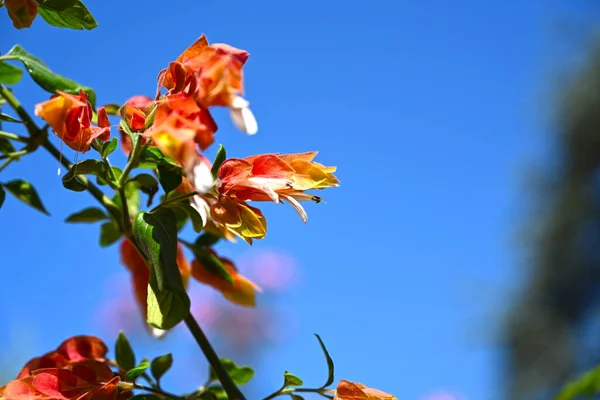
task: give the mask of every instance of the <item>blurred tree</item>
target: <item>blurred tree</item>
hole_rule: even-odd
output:
[[[569,85],[559,104],[551,162],[545,173],[539,176],[535,217],[531,222],[533,242],[526,243],[530,249],[528,263],[531,267],[527,282],[510,310],[504,336],[507,347],[507,397],[512,400],[551,398],[557,387],[574,373],[600,362],[600,331],[597,327],[600,313],[600,44],[592,51]],[[589,328],[595,326],[592,335],[588,335]]]

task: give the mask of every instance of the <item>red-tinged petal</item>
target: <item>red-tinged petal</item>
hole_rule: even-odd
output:
[[[90,359],[95,360],[104,360],[108,351],[108,347],[99,338],[92,336],[76,336],[68,339],[61,344],[57,350],[58,353],[64,356],[72,362],[76,362]]]
[[[68,399],[68,397],[64,396],[62,392],[66,390],[70,390],[76,387],[78,378],[73,375],[71,371],[64,369],[53,370],[49,369],[35,375],[33,379],[33,387],[39,392],[54,399]]]
[[[201,54],[208,45],[208,41],[204,33],[200,38],[199,38],[182,53],[177,59],[178,62],[184,61],[186,59],[190,59],[196,57]]]
[[[253,165],[245,160],[243,159],[231,158],[222,163],[218,171],[218,176],[221,181],[221,185],[219,190],[223,193],[226,193],[233,188],[246,180],[251,176]]]
[[[345,380],[341,380],[336,389],[336,394],[334,400],[398,400],[394,396],[376,389],[369,388],[362,384],[350,382]]]
[[[46,354],[41,357],[34,358],[27,363],[21,370],[17,378],[18,379],[31,375],[33,370],[34,371],[38,369],[49,368],[61,368],[69,364],[70,360],[56,351],[53,351]]]
[[[77,377],[89,383],[102,383],[110,381],[114,377],[114,373],[106,363],[94,360],[84,360],[73,365],[71,369]]]
[[[290,178],[295,172],[291,166],[276,155],[270,154],[267,154],[256,157],[252,162],[252,175],[267,178]]]
[[[245,64],[249,56],[248,52],[244,50],[236,48],[230,45],[222,43],[215,43],[209,46],[216,49],[217,49],[224,54],[230,54],[233,56],[243,65]]]
[[[98,121],[98,126],[102,128],[105,128],[110,127],[110,123],[106,111],[105,107],[101,107],[97,109]]]
[[[3,391],[0,395],[1,395],[3,399],[10,400],[31,400],[40,398],[41,394],[33,386],[33,377],[30,376],[25,378],[11,381],[5,386]]]

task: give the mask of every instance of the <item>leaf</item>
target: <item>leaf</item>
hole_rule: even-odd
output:
[[[318,340],[324,354],[325,355],[328,368],[328,378],[326,382],[322,387],[323,388],[324,388],[332,384],[334,380],[334,364],[322,340],[318,334],[314,334]]]
[[[124,189],[125,197],[127,201],[127,206],[129,215],[132,216],[138,212],[140,204],[140,195],[138,185],[134,181],[130,181],[125,184]],[[119,209],[122,209],[121,198],[120,194],[117,192],[114,197],[113,200]]]
[[[126,375],[128,380],[134,381],[135,379],[141,375],[150,367],[150,363],[148,361],[144,361],[139,364],[139,365],[132,369],[128,371]]]
[[[80,222],[95,222],[109,218],[104,212],[104,211],[98,208],[94,207],[90,207],[73,214],[66,218],[65,222],[69,222],[73,223]]]
[[[225,267],[220,259],[212,253],[208,252],[203,248],[194,248],[193,251],[196,258],[201,265],[207,270],[211,273],[225,280],[231,284],[233,284],[233,280],[231,276]]]
[[[124,370],[128,371],[134,368],[136,364],[135,355],[129,341],[123,331],[120,331],[115,346],[115,351],[116,361],[119,366]]]
[[[76,175],[85,175],[89,174],[97,176],[108,182],[106,165],[99,160],[87,159],[72,166],[70,170],[63,176],[62,181],[64,187],[71,190],[80,192],[86,190],[87,186],[77,179]]]
[[[203,229],[204,225],[202,218],[198,211],[188,203],[179,202],[177,203],[172,203],[167,205],[167,207],[172,209],[174,208],[178,208],[184,211],[189,217],[192,223],[193,228],[195,232],[199,232]]]
[[[0,138],[0,153],[5,153],[3,154],[15,152],[16,150],[12,144],[8,139]]]
[[[195,246],[202,247],[210,247],[217,243],[221,238],[220,236],[214,235],[206,232],[201,235],[199,235],[195,242]]]
[[[0,83],[8,85],[12,85],[17,84],[21,80],[23,72],[20,68],[5,62],[0,61]]]
[[[212,166],[211,171],[212,174],[214,179],[217,179],[218,173],[218,171],[222,163],[225,161],[226,157],[226,151],[223,145],[219,145],[219,148],[215,157],[215,159]]]
[[[17,123],[23,123],[23,122],[9,115],[2,113],[0,113],[0,121],[3,121]]]
[[[217,385],[212,385],[214,386],[209,386],[206,393],[208,394],[208,393],[213,395],[213,397],[202,397],[205,399],[228,400],[228,397],[226,393],[222,387]]]
[[[176,262],[177,254],[177,223],[175,215],[170,209],[160,208],[152,214],[143,212],[138,213],[134,220],[133,229],[134,237],[150,267],[150,276],[148,288],[148,306],[147,323],[155,328],[167,330],[172,328],[189,315],[190,300],[183,285],[179,269]]]
[[[110,104],[106,104],[102,107],[104,107],[107,114],[108,115],[119,115],[119,110],[121,107],[121,105],[114,103],[108,103]]]
[[[109,221],[111,222],[104,223],[101,227],[100,239],[99,243],[101,247],[105,247],[109,246],[119,240],[121,236],[121,233],[118,224],[114,221]]]
[[[304,400],[304,397],[294,394],[290,394],[290,396],[292,399],[293,400]]]
[[[1,208],[5,200],[6,195],[5,191],[2,186],[1,184],[0,186],[0,208]]]
[[[11,181],[4,184],[4,188],[14,196],[23,202],[47,215],[50,215],[46,209],[43,205],[39,196],[37,192],[33,186],[29,182],[20,179],[16,179]]]
[[[224,368],[230,376],[236,385],[243,385],[249,382],[254,376],[254,371],[251,367],[247,366],[239,366],[232,360],[224,358],[220,360]],[[211,367],[210,372],[210,381],[217,381],[218,378],[214,370]]]
[[[175,189],[181,184],[182,180],[182,176],[178,172],[171,170],[159,165],[158,168],[158,176],[161,186],[166,193],[168,193]]]
[[[118,139],[114,136],[111,140],[103,143],[101,149],[101,154],[102,158],[105,158],[113,152],[116,148],[118,143]]]
[[[57,27],[72,28],[70,29],[80,30],[84,29],[89,30],[96,28],[98,24],[84,4],[79,0],[39,0],[38,14],[50,25]]]
[[[146,173],[142,173],[129,180],[132,181],[137,182],[142,190],[146,189],[146,190],[154,188],[157,188],[158,184],[157,180],[151,175]]]
[[[162,152],[158,148],[154,146],[150,146],[141,154],[140,161],[140,165],[137,167],[144,168],[155,168],[160,165],[170,170],[174,170],[181,171],[181,167],[172,159],[162,154]]]
[[[122,120],[120,122],[120,128],[126,133],[129,138],[130,139],[132,148],[135,148],[139,139],[139,134],[137,133],[132,132],[128,125],[127,124],[127,117],[125,113],[125,108],[121,108],[121,116]],[[130,158],[131,156],[133,154],[130,154]]]
[[[600,391],[600,367],[596,367],[596,368],[584,374],[575,380],[568,383],[561,389],[560,393],[556,396],[555,400],[570,400],[582,395],[592,396]]]
[[[151,363],[151,373],[158,382],[164,374],[171,368],[173,361],[172,353],[171,355],[170,353],[154,358]]]
[[[72,80],[55,73],[48,68],[42,61],[29,53],[19,45],[14,45],[5,56],[15,57],[21,61],[32,78],[42,89],[54,94],[57,90],[76,95],[79,94],[80,88],[89,95],[89,102],[94,106],[96,95],[92,88],[84,86]]]
[[[284,385],[285,387],[292,386],[301,386],[303,385],[303,381],[298,377],[292,374],[287,371],[285,371],[284,376]]]

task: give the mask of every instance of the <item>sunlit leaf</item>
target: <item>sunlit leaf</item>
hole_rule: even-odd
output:
[[[16,84],[21,80],[23,72],[21,68],[10,64],[0,60],[0,83],[8,85],[12,85]]]
[[[7,114],[1,113],[0,114],[0,121],[3,121],[17,123],[23,123],[23,122]]]
[[[165,208],[161,208],[152,214],[141,212],[136,215],[133,226],[134,237],[149,264],[150,270],[150,276],[148,290],[148,307],[147,320],[148,324],[156,328],[167,330],[172,328],[189,315],[190,301],[184,286],[176,260],[177,256],[177,221],[173,212]]]
[[[74,223],[79,222],[83,222],[87,223],[100,221],[108,218],[104,211],[98,208],[94,207],[90,207],[73,214],[66,218],[65,222],[70,222]]]
[[[126,375],[128,380],[134,381],[136,378],[143,374],[150,367],[150,363],[148,361],[144,361],[139,364],[139,365],[132,369],[128,371]]]
[[[84,29],[89,30],[93,29],[98,26],[96,21],[81,0],[38,0],[38,12],[43,19],[49,24],[53,26],[80,30]]]
[[[561,389],[560,393],[556,396],[555,400],[567,400],[574,399],[582,395],[590,397],[600,392],[600,367],[598,367],[584,374],[578,378],[568,383]]]
[[[133,369],[136,365],[135,355],[130,343],[125,334],[121,331],[118,336],[116,342],[115,347],[115,351],[116,361],[119,366],[126,371]]]
[[[284,385],[285,387],[292,386],[301,386],[303,385],[303,381],[298,377],[292,374],[287,371],[285,371],[284,376]]]
[[[104,158],[108,157],[116,148],[118,143],[118,139],[114,136],[111,140],[103,143],[101,149],[101,156]]]
[[[212,174],[214,179],[217,179],[218,171],[222,163],[225,161],[226,157],[226,151],[223,145],[219,145],[219,148],[215,157],[215,159],[212,166],[211,171]]]
[[[80,88],[89,95],[89,102],[94,106],[96,96],[95,92],[90,88],[82,85],[72,80],[55,73],[48,68],[42,61],[29,53],[19,45],[14,45],[5,56],[15,57],[23,63],[26,69],[34,81],[43,89],[54,94],[58,90],[63,92],[78,95]]]
[[[33,186],[28,181],[17,179],[3,184],[4,188],[15,197],[23,202],[47,215],[51,215],[49,213],[43,205],[39,196],[37,192]]]

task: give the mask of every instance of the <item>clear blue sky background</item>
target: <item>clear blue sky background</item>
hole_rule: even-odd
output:
[[[310,221],[304,226],[290,207],[264,206],[269,223],[268,237],[253,248],[292,252],[301,269],[300,280],[282,301],[298,322],[292,336],[284,343],[269,348],[257,370],[261,391],[278,388],[285,368],[318,385],[326,371],[313,333],[320,332],[337,364],[337,379],[355,380],[394,393],[400,399],[418,399],[436,389],[450,390],[472,400],[501,398],[501,370],[497,331],[520,273],[519,247],[514,244],[526,197],[521,182],[527,165],[542,149],[554,75],[570,53],[556,44],[565,37],[562,22],[578,16],[588,2],[575,7],[564,1],[493,2],[323,1],[284,2],[266,1],[163,1],[87,1],[101,27],[88,33],[49,28],[39,19],[31,30],[13,31],[4,10],[0,10],[0,51],[5,52],[16,42],[41,58],[56,71],[97,89],[99,103],[122,102],[134,94],[154,94],[157,73],[204,32],[211,42],[225,42],[248,50],[252,54],[246,67],[246,91],[259,122],[259,134],[248,138],[234,129],[224,113],[216,113],[221,128],[217,136],[233,157],[259,153],[319,150],[319,161],[338,166],[342,186],[323,193],[327,204],[307,205]],[[99,249],[97,226],[66,225],[62,221],[70,212],[94,204],[90,195],[64,191],[56,174],[57,162],[41,152],[2,172],[3,181],[22,175],[35,184],[52,216],[45,216],[8,198],[0,213],[2,264],[0,364],[7,365],[14,359],[13,373],[30,357],[52,348],[68,335],[93,332],[92,310],[107,297],[105,278],[122,271],[116,247]],[[184,332],[159,344],[160,351],[145,345],[150,356],[173,347],[182,354],[195,351]],[[27,80],[15,92],[29,108],[49,97]],[[245,244],[225,247],[234,258],[248,251]],[[124,158],[115,154],[117,165]]]

